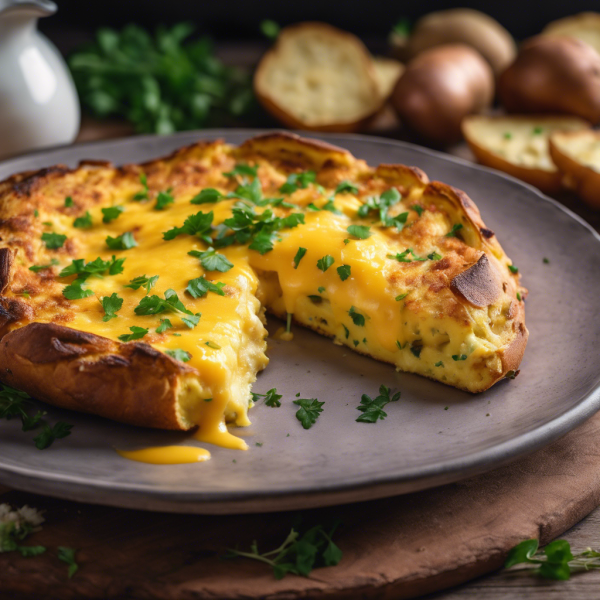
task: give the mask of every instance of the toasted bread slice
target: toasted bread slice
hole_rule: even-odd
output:
[[[590,45],[600,53],[600,14],[595,12],[586,12],[571,16],[551,22],[543,30],[542,35],[563,36],[574,37]]]
[[[584,130],[590,127],[589,123],[576,117],[554,116],[489,116],[478,115],[467,117],[462,124],[463,133],[473,153],[481,164],[500,170],[531,184],[548,194],[554,194],[560,192],[562,176],[550,156],[548,145],[549,135],[556,131],[571,131]]]
[[[566,187],[573,189],[583,200],[596,209],[600,209],[600,132],[592,130],[557,132],[551,134],[549,148],[552,159],[564,177],[563,181]]]
[[[266,109],[288,127],[321,131],[346,132],[358,130],[382,107],[384,99],[371,56],[359,39],[352,35],[325,24],[308,22],[289,27],[281,32],[274,47],[265,55],[259,64],[254,77],[254,86],[257,97]]]
[[[396,83],[404,71],[404,65],[400,62],[394,59],[376,56],[377,57],[373,57],[373,63],[380,93],[383,98],[387,100],[391,95]]]

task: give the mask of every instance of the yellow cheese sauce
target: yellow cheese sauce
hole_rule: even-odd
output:
[[[156,465],[166,465],[185,464],[203,462],[210,459],[210,452],[202,448],[187,446],[161,446],[129,451],[125,451],[117,449],[117,453],[124,458],[138,462]]]

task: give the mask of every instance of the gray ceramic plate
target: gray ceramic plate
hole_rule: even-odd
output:
[[[313,333],[296,328],[293,343],[270,341],[272,362],[254,386],[261,393],[275,386],[283,396],[283,406],[275,410],[260,403],[251,411],[253,425],[243,432],[251,447],[247,453],[211,447],[213,459],[204,464],[162,467],[130,462],[119,457],[113,449],[186,442],[185,434],[139,429],[88,416],[47,408],[52,419],[64,419],[75,424],[72,435],[44,452],[34,449],[30,435],[21,433],[18,422],[0,422],[0,482],[16,488],[82,501],[156,510],[207,513],[257,512],[327,505],[405,493],[450,482],[491,469],[541,447],[569,431],[600,408],[600,320],[597,307],[600,296],[600,238],[590,227],[558,204],[512,178],[413,145],[363,136],[321,136],[375,165],[381,162],[417,165],[431,177],[464,189],[476,202],[487,225],[493,229],[508,254],[521,269],[524,285],[530,289],[526,310],[530,339],[517,380],[502,382],[477,397],[413,375],[396,373],[394,369],[339,347]],[[222,137],[235,144],[258,132],[229,130],[179,134],[167,137],[143,137],[68,147],[22,157],[0,164],[0,179],[20,170],[34,169],[58,163],[76,164],[79,159],[110,159],[116,163],[145,161],[202,138]],[[382,383],[402,392],[401,401],[388,407],[388,418],[374,425],[355,423],[361,393],[375,394]],[[305,432],[295,417],[293,400],[297,393],[325,401],[324,411],[313,428]]]

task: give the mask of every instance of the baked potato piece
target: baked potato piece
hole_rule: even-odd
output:
[[[567,114],[581,117],[596,125],[600,120],[600,54],[589,45],[582,41],[571,37],[538,36],[527,41],[522,47],[516,59],[501,75],[498,84],[498,94],[500,101],[509,113],[542,113]]]
[[[564,176],[564,186],[573,189],[587,204],[596,209],[600,209],[600,132],[592,130],[585,131],[555,132],[550,137],[549,149],[553,161]]]
[[[532,185],[549,194],[560,192],[562,176],[550,157],[547,138],[555,131],[578,131],[588,129],[590,123],[574,117],[555,116],[488,116],[474,115],[466,118],[463,122],[462,129],[470,148],[480,163],[507,173]]]
[[[266,109],[282,123],[291,128],[335,132],[349,132],[359,130],[383,107],[384,98],[371,56],[360,40],[353,35],[322,23],[307,22],[285,28],[280,34],[273,48],[267,52],[260,62],[254,76],[254,87],[257,98]]]
[[[497,76],[512,62],[516,54],[516,45],[510,33],[494,19],[480,11],[464,8],[459,8],[430,13],[418,20],[407,42],[407,52],[409,57],[414,57],[430,48],[442,45],[459,43],[468,45],[480,53],[488,62]]]
[[[467,45],[456,44],[440,46],[424,52],[409,63],[392,94],[392,103],[404,125],[429,141],[444,144],[455,142],[461,138],[461,122],[467,115],[479,112],[490,105],[494,95],[494,78],[490,65],[474,50]]]
[[[598,52],[600,52],[600,14],[595,12],[585,12],[554,21],[547,25],[543,30],[542,35],[555,36],[567,36],[576,38],[590,45]]]

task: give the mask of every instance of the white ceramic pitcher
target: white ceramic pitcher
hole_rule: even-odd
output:
[[[80,120],[80,109],[76,90],[66,64],[57,50],[37,29],[37,18],[54,14],[58,8],[50,0],[0,0],[0,159],[32,149],[72,142],[78,133]]]

